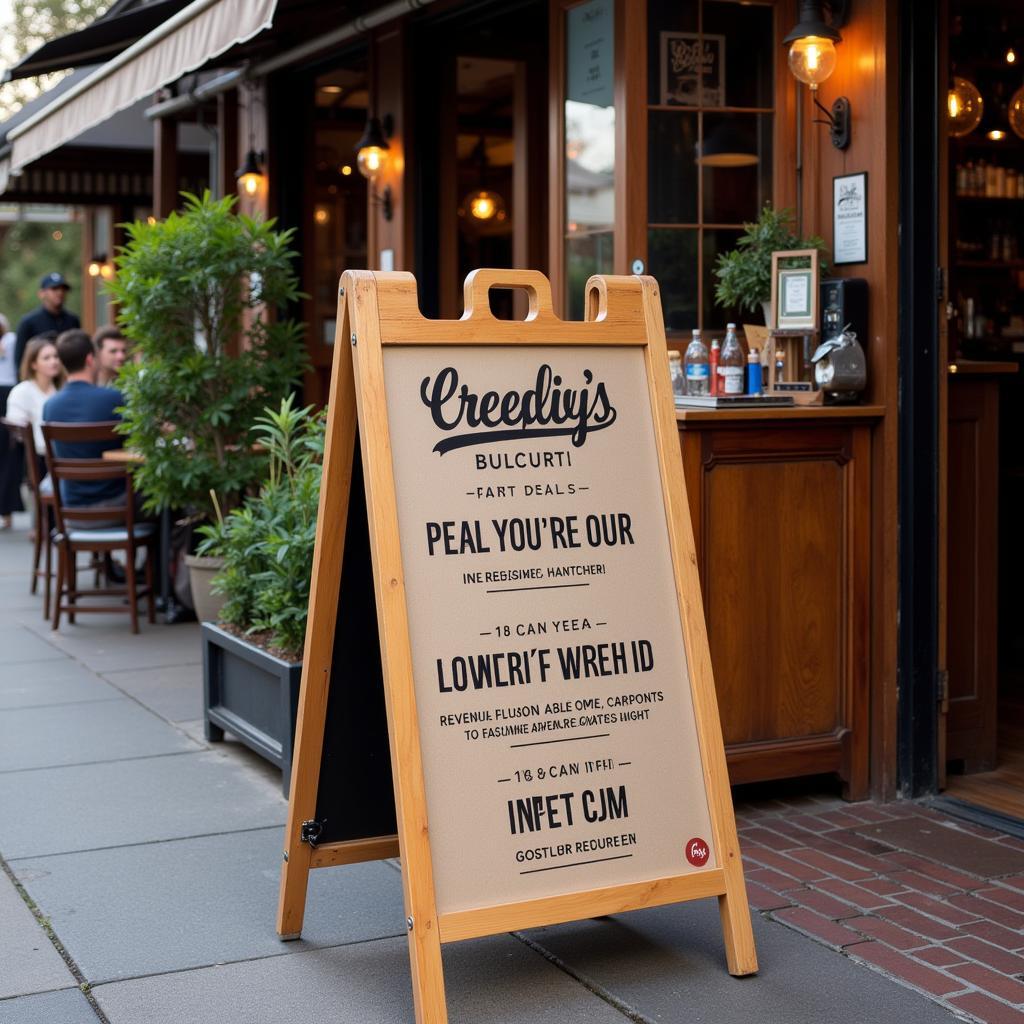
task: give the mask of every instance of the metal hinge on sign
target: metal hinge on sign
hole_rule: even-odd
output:
[[[300,828],[300,841],[307,843],[313,848],[315,848],[322,832],[323,824],[315,820],[302,821]]]

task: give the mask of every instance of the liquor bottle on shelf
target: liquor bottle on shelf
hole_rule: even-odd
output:
[[[717,395],[722,393],[720,385],[719,368],[721,352],[720,342],[717,338],[713,338],[711,343],[710,358],[710,395]]]
[[[724,344],[721,350],[718,369],[719,381],[718,393],[728,396],[744,394],[744,380],[745,360],[743,352],[736,335],[736,327],[735,323],[729,323]]]
[[[702,339],[700,329],[692,329],[692,339],[687,348],[684,359],[686,383],[686,394],[696,396],[705,396],[709,394],[709,363],[708,350]]]

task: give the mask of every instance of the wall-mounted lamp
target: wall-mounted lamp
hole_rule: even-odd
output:
[[[783,41],[790,46],[788,62],[791,71],[796,78],[810,87],[815,105],[826,117],[814,122],[829,125],[832,144],[838,149],[845,149],[850,143],[850,103],[847,97],[836,98],[830,111],[819,101],[817,95],[818,86],[832,74],[836,63],[835,44],[843,40],[838,29],[844,25],[848,17],[848,3],[837,0],[824,4],[819,0],[800,0],[798,22]],[[829,9],[827,20],[822,7]]]
[[[263,153],[258,153],[253,149],[249,149],[242,165],[236,172],[235,176],[241,190],[251,196],[258,192],[264,176],[261,166],[264,158]]]
[[[358,171],[371,183],[370,197],[380,204],[384,219],[389,222],[393,217],[392,194],[390,185],[386,185],[379,195],[374,191],[375,180],[388,164],[390,146],[385,135],[390,135],[390,118],[385,118],[387,129],[378,117],[369,117],[363,134],[356,146]]]

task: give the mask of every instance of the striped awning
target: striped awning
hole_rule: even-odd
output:
[[[271,26],[278,0],[195,0],[78,84],[64,92],[31,117],[9,130],[7,138],[12,145],[8,170],[15,174],[32,162],[186,74],[208,64],[214,58]]]

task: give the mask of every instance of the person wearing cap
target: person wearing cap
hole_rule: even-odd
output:
[[[67,330],[80,328],[79,316],[63,308],[67,294],[71,287],[59,272],[51,272],[42,277],[38,294],[40,307],[22,318],[17,329],[14,365],[20,367],[25,346],[31,338],[48,333],[60,334]]]

